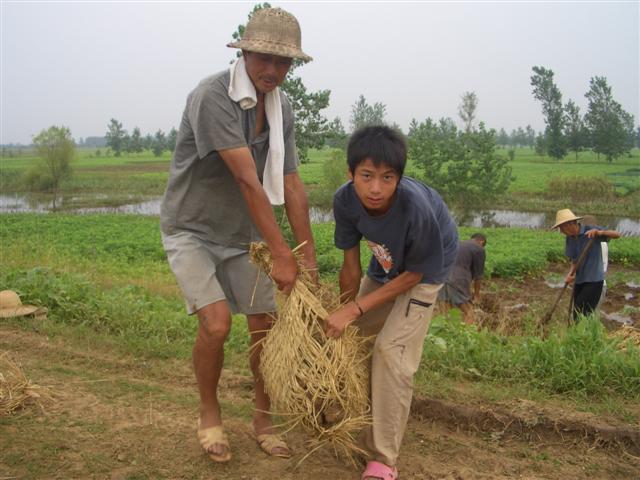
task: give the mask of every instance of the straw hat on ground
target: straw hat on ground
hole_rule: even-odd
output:
[[[284,57],[300,59],[304,61],[311,61],[312,58],[301,50],[301,32],[298,21],[293,15],[279,8],[263,8],[254,13],[247,24],[241,40],[226,45],[232,48],[239,48],[246,51],[276,55]]]
[[[31,305],[23,305],[17,293],[11,290],[5,290],[0,292],[0,318],[7,318],[30,315],[39,310],[39,307]]]
[[[563,209],[556,212],[556,222],[551,229],[554,229],[565,223],[572,221],[576,221],[581,219],[584,217],[579,217],[574,214],[570,209]]]

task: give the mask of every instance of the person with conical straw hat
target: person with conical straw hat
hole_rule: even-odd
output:
[[[574,284],[572,297],[573,301],[572,317],[575,322],[582,316],[588,315],[595,311],[601,296],[605,274],[603,266],[602,251],[599,244],[620,237],[620,233],[614,230],[606,230],[602,227],[578,223],[583,217],[576,216],[570,209],[562,209],[556,212],[556,221],[552,228],[557,229],[566,236],[565,243],[565,255],[571,259],[571,268],[565,279],[566,284]],[[578,261],[583,251],[585,252],[582,262],[579,266]],[[597,243],[596,247],[591,249],[591,243]]]
[[[242,50],[242,55],[227,69],[204,79],[188,96],[170,169],[169,179],[161,207],[161,229],[164,248],[185,300],[188,313],[198,317],[198,332],[193,351],[193,362],[200,395],[200,411],[197,434],[201,446],[214,462],[229,462],[231,450],[223,425],[217,390],[223,362],[223,347],[231,327],[231,313],[246,314],[251,340],[250,363],[255,382],[255,409],[251,426],[261,449],[271,456],[289,457],[291,452],[283,439],[277,436],[269,414],[270,404],[259,369],[261,340],[271,324],[271,316],[276,309],[273,285],[249,260],[248,250],[252,241],[265,240],[273,257],[272,279],[280,290],[286,293],[291,290],[298,274],[297,263],[279,228],[271,205],[284,205],[296,241],[302,244],[306,268],[316,270],[315,249],[310,227],[307,197],[297,171],[298,162],[294,134],[294,116],[290,102],[280,88],[295,59],[312,60],[301,48],[301,29],[293,14],[277,8],[263,8],[253,13],[240,40],[227,45]]]

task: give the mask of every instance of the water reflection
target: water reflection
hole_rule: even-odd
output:
[[[452,211],[459,225],[478,228],[497,227],[516,227],[536,229],[550,228],[555,220],[555,212],[547,213],[523,212],[508,210],[494,210],[462,212]],[[32,212],[45,213],[50,211],[53,207],[52,201],[45,196],[39,195],[3,194],[0,198],[0,212]],[[146,215],[159,215],[160,211],[161,198],[154,198],[145,201],[115,206],[84,208],[73,209],[68,211],[84,214],[101,213],[116,213]],[[598,216],[598,224],[616,229],[624,235],[633,236],[640,236],[640,219],[636,219],[616,217]],[[310,219],[312,223],[325,223],[334,221],[331,209],[312,207],[310,211]],[[78,197],[63,197],[58,205],[64,205],[65,199],[73,203]],[[109,199],[108,195],[98,194],[91,198],[98,200]]]

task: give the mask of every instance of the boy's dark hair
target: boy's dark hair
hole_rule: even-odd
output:
[[[479,239],[480,240],[486,244],[486,237],[484,234],[480,233],[474,233],[471,237],[471,239],[475,240]]]
[[[392,168],[401,177],[405,169],[407,148],[403,135],[399,132],[386,126],[368,126],[360,129],[353,133],[350,139],[347,150],[347,162],[351,173],[354,174],[357,166],[369,157],[376,167],[385,164]]]

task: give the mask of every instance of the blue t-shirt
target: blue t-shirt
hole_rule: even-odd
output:
[[[596,236],[594,241],[581,267],[576,271],[575,284],[580,284],[588,282],[598,282],[604,280],[604,270],[602,256],[601,242],[608,242],[609,238],[602,236]],[[591,229],[604,230],[599,226],[580,225],[579,234],[575,237],[567,236],[565,242],[565,255],[575,263],[578,259],[583,249],[587,244],[590,239],[584,234]]]
[[[346,183],[337,190],[334,196],[334,216],[336,224],[334,239],[337,248],[347,250],[354,247],[364,237],[373,254],[367,273],[374,280],[385,283],[406,271],[423,273],[421,283],[439,284],[445,281],[456,257],[458,246],[457,229],[445,203],[436,191],[420,182],[408,177],[402,177],[397,188],[396,195],[390,208],[383,216],[372,216],[367,212],[357,196],[352,182]]]

